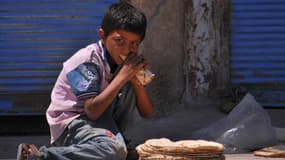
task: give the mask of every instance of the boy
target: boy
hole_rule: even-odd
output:
[[[51,142],[52,146],[48,148],[43,145],[39,150],[33,144],[20,144],[18,148],[17,160],[38,159],[49,160],[47,159],[57,160],[61,159],[68,160],[106,159],[110,160],[125,159],[127,154],[126,146],[123,137],[120,132],[124,131],[126,126],[126,122],[130,120],[130,116],[135,106],[143,117],[149,117],[152,112],[152,105],[149,97],[144,87],[135,76],[137,72],[147,66],[146,62],[142,56],[137,54],[139,45],[144,38],[146,27],[146,18],[144,14],[126,2],[120,2],[110,6],[108,10],[105,14],[99,32],[100,40],[96,43],[88,46],[80,50],[76,53],[63,64],[63,68],[56,82],[51,95],[51,103],[46,113],[51,133]],[[121,56],[128,56],[125,60],[120,59]]]

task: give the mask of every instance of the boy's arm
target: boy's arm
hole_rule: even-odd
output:
[[[125,84],[129,81],[132,83],[136,94],[138,107],[140,112],[142,116],[144,116],[148,117],[150,113],[152,106],[150,102],[149,98],[143,86],[135,83],[139,83],[136,79],[135,74],[145,66],[144,62],[144,58],[142,56],[132,55],[126,61],[123,65],[118,74],[114,78],[108,86],[98,95],[96,97],[85,100],[84,105],[84,110],[87,115],[90,119],[94,120],[98,119],[111,104],[118,94],[119,92]]]
[[[136,97],[136,101],[139,112],[141,116],[147,118],[151,116],[153,111],[153,106],[150,98],[147,92],[144,87],[138,80],[135,76],[131,81],[131,83],[135,91]]]
[[[118,94],[121,89],[126,83],[127,82],[124,78],[120,76],[116,76],[111,82],[100,94],[93,98],[88,98],[90,99],[85,100],[84,105],[84,110],[87,115],[87,117],[93,120],[94,120],[98,119],[113,101]]]

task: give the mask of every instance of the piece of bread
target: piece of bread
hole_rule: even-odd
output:
[[[263,148],[260,150],[254,151],[254,155],[256,156],[271,157],[277,157],[279,158],[284,157],[285,159],[285,147],[279,146],[270,146],[272,147],[267,147]]]
[[[187,150],[192,151],[196,153],[210,152],[214,153],[222,153],[224,150],[224,146],[222,144],[211,141],[201,140],[182,140],[182,141],[175,142],[177,143],[181,146]]]
[[[156,74],[154,74],[149,70],[144,68],[144,69],[139,71],[136,75],[137,79],[139,80],[142,85],[146,85],[148,84],[154,79],[155,75]],[[125,60],[127,57],[128,56],[120,55],[120,58],[123,60]]]

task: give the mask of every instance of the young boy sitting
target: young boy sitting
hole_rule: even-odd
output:
[[[136,106],[141,116],[148,117],[152,114],[152,104],[148,95],[144,87],[140,82],[135,75],[147,65],[143,56],[138,54],[138,49],[141,42],[144,38],[147,23],[145,15],[131,5],[125,2],[121,2],[111,5],[105,14],[99,32],[100,39],[97,43],[91,44],[76,53],[63,64],[63,68],[59,75],[51,94],[51,103],[46,114],[50,129],[52,147],[47,147],[43,146],[38,149],[35,145],[23,143],[19,145],[18,149],[17,160],[26,160],[30,159],[39,160],[89,160],[93,159],[120,160],[126,159],[127,152],[125,142],[121,133],[124,131],[127,122],[131,120],[132,112]],[[120,56],[128,56],[124,61]]]

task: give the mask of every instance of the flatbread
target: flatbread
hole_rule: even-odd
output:
[[[210,141],[202,140],[184,140],[176,142],[179,145],[183,147],[189,151],[197,153],[211,152],[218,153],[222,153],[224,150],[224,146],[222,144]]]
[[[272,147],[267,147],[263,148],[260,150],[254,151],[254,155],[256,156],[271,157],[285,158],[285,147],[277,146],[270,146]]]
[[[139,80],[142,85],[146,85],[148,84],[154,79],[155,75],[156,74],[153,74],[150,70],[146,69],[142,69],[144,70],[140,70],[136,75],[137,79]]]

